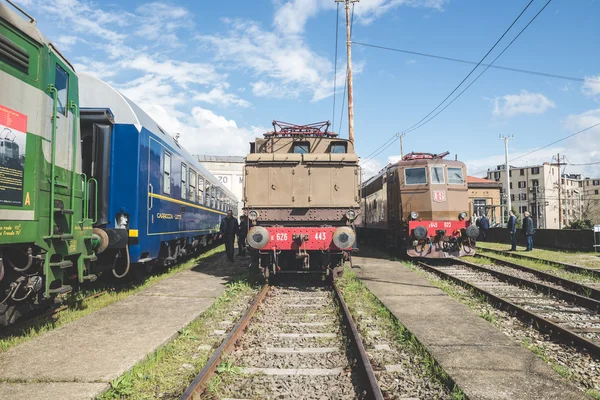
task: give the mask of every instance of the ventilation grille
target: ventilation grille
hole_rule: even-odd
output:
[[[24,73],[27,74],[29,73],[29,55],[26,50],[19,47],[11,41],[6,37],[0,34],[0,62],[3,62]]]

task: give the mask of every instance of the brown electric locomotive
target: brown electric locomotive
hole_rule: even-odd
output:
[[[265,278],[284,272],[314,272],[335,276],[341,275],[343,261],[348,260],[356,238],[354,227],[360,213],[359,176],[358,158],[354,152],[353,143],[328,131],[329,121],[307,125],[295,125],[273,120],[273,130],[251,143],[245,164],[243,199],[251,226],[247,238],[253,258],[253,263],[259,267]]]
[[[475,241],[480,231],[467,220],[469,208],[465,164],[459,161],[445,160],[447,152],[442,154],[418,153],[410,153],[394,164],[390,164],[377,175],[371,178],[362,185],[361,190],[363,216],[361,225],[358,229],[360,240],[399,249],[411,257],[443,258],[470,255],[475,253]]]

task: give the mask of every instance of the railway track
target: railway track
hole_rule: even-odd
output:
[[[418,262],[422,268],[443,278],[453,281],[482,295],[498,308],[509,311],[524,322],[560,341],[583,349],[595,356],[600,356],[600,301],[565,290],[558,287],[524,277],[521,271],[503,271],[496,266],[487,267],[462,260],[453,260],[450,264],[431,265],[424,262]]]
[[[560,262],[559,261],[549,260],[522,254],[515,252],[480,247],[477,249],[489,253],[511,257],[517,259],[525,260],[542,263],[560,268],[566,271],[587,275],[597,277],[595,278],[600,278],[600,269],[590,268],[578,265]],[[490,255],[482,254],[482,255],[487,257]]]
[[[227,368],[234,373],[223,379],[218,394],[227,398],[285,398],[320,399],[325,398],[348,399],[383,399],[382,395],[356,326],[348,309],[336,286],[272,287],[267,285],[261,291],[251,306],[230,332],[203,369],[183,394],[181,399],[217,398],[206,390],[210,381],[217,374],[217,370]]]

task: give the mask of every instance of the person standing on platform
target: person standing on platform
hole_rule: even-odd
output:
[[[248,231],[248,218],[245,212],[240,217],[239,227],[237,235],[238,235],[238,256],[242,257],[245,256],[246,250],[246,239]]]
[[[509,211],[509,217],[507,225],[511,241],[511,247],[510,251],[516,251],[517,242],[516,225],[516,217],[513,211]]]
[[[480,219],[479,220],[479,227],[481,231],[482,239],[482,241],[487,241],[488,232],[490,224],[489,223],[489,219],[485,216],[487,215],[482,215]]]
[[[234,262],[234,245],[235,237],[238,231],[239,227],[237,219],[233,217],[232,209],[227,211],[227,216],[221,220],[220,229],[220,233],[224,239],[227,257],[230,262]]]
[[[523,232],[526,236],[527,240],[527,247],[526,251],[532,251],[533,247],[533,238],[535,231],[533,221],[530,216],[529,212],[526,211],[524,214],[525,218],[523,220],[523,225],[522,230]]]

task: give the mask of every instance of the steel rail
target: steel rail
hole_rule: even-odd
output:
[[[478,247],[479,250],[490,252],[497,254],[525,260],[543,263],[548,265],[552,265],[563,269],[567,271],[582,274],[587,274],[595,277],[600,279],[600,269],[595,269],[567,263],[551,260],[544,259],[527,255],[501,250],[492,249],[484,247]]]
[[[541,332],[547,334],[551,337],[570,345],[575,345],[586,350],[594,356],[600,356],[600,345],[583,337],[578,335],[574,332],[535,313],[525,309],[514,303],[500,297],[474,284],[454,276],[443,271],[440,268],[429,265],[423,262],[417,263],[426,270],[435,274],[445,279],[448,279],[466,288],[471,289],[489,299],[496,308],[514,313],[521,321],[527,324],[535,323],[535,328]]]
[[[185,391],[179,399],[186,400],[199,398],[210,379],[215,375],[215,371],[221,360],[224,354],[230,351],[244,332],[244,331],[261,302],[263,301],[270,288],[267,283],[262,289],[256,297],[250,307],[242,317],[236,324],[200,372]]]
[[[351,341],[356,348],[358,355],[358,359],[363,375],[364,382],[368,382],[369,399],[379,400],[383,400],[384,398],[374,373],[372,366],[368,357],[357,327],[339,289],[338,285],[334,281],[333,286],[336,297],[343,310],[343,316],[344,322],[349,329],[349,333],[351,337]]]
[[[538,282],[531,281],[527,279],[518,277],[498,271],[461,259],[454,259],[453,262],[467,266],[470,268],[478,270],[481,272],[488,273],[500,280],[507,283],[525,286],[541,293],[550,294],[569,302],[598,311],[600,311],[600,301],[573,293]]]
[[[487,258],[498,264],[533,274],[546,281],[558,284],[577,293],[596,300],[600,300],[600,291],[592,287],[572,281],[568,279],[562,278],[552,274],[541,271],[502,259],[485,254],[476,254],[475,258]]]

